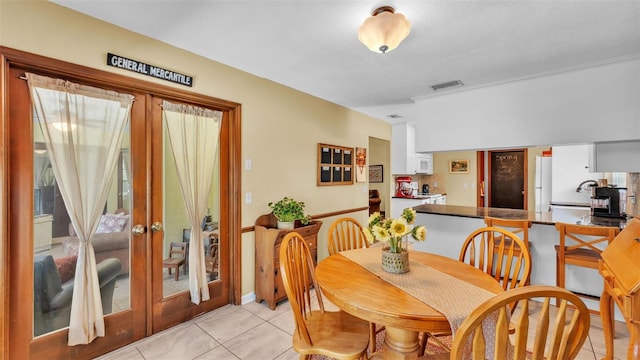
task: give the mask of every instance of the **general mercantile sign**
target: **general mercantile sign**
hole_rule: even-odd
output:
[[[107,65],[131,71],[145,75],[161,79],[186,86],[192,87],[193,81],[193,77],[146,63],[110,53],[107,53]]]

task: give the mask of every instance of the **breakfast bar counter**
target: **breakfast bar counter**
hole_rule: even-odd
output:
[[[469,206],[445,205],[430,205],[427,204],[414,207],[417,213],[423,213],[483,219],[486,216],[508,219],[521,220],[530,220],[535,224],[554,225],[559,222],[571,223],[598,226],[614,226],[622,229],[626,223],[626,219],[618,218],[596,217],[591,216],[589,210],[584,210],[580,208],[557,208],[552,211],[546,212],[538,212],[514,209],[473,207]]]
[[[577,208],[557,208],[550,212],[537,213],[532,211],[496,208],[482,208],[465,206],[425,204],[413,207],[416,211],[416,224],[424,225],[427,229],[427,236],[425,241],[413,243],[413,249],[442,255],[458,260],[461,247],[467,236],[477,229],[486,226],[483,217],[487,216],[510,219],[526,219],[532,221],[532,226],[529,230],[529,241],[532,260],[531,284],[550,285],[556,286],[556,254],[554,246],[559,243],[559,235],[554,224],[560,222],[598,226],[615,226],[623,228],[627,221],[623,219],[596,217],[592,217],[589,210]],[[596,297],[601,296],[603,289],[603,280],[596,270],[577,267],[567,267],[566,278],[566,289]],[[584,301],[590,309],[598,310],[599,303],[588,299]]]

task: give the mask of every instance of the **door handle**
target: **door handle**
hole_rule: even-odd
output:
[[[145,233],[146,232],[146,228],[142,225],[141,224],[137,224],[132,227],[132,233],[135,235],[141,235]]]
[[[154,232],[162,231],[163,229],[163,224],[160,222],[154,222],[151,226],[151,230]]]

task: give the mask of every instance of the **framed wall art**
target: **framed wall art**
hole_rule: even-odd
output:
[[[317,186],[336,185],[348,185],[354,183],[354,148],[324,144],[318,143],[317,176]]]
[[[356,169],[355,167],[356,175],[356,182],[367,182],[366,165],[366,148],[360,148],[356,147]]]
[[[370,165],[369,168],[369,182],[372,183],[382,183],[383,181],[383,165]]]
[[[469,160],[452,160],[450,161],[449,162],[449,172],[452,173],[468,173],[469,171]]]

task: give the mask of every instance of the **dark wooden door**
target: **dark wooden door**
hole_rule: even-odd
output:
[[[489,207],[517,209],[527,209],[527,149],[514,149],[516,150],[489,151]]]

